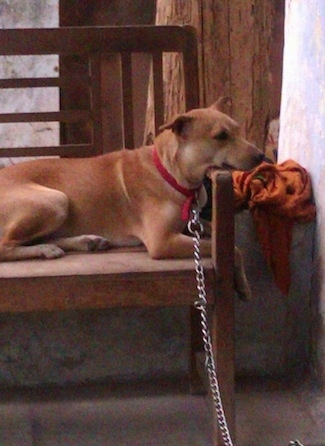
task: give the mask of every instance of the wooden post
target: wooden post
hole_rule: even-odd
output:
[[[242,135],[262,148],[264,144],[266,127],[270,117],[271,103],[271,78],[269,62],[270,58],[270,44],[272,33],[275,0],[157,0],[156,15],[156,24],[191,24],[197,29],[200,46],[199,50],[200,58],[200,91],[201,105],[206,106],[212,104],[219,96],[224,95],[230,96],[233,100],[232,116],[241,124]],[[165,109],[166,120],[176,111],[180,109],[183,93],[179,86],[179,77],[180,70],[177,59],[170,57],[164,60],[164,74],[165,96],[168,100]]]
[[[257,1],[249,0],[234,0],[229,3],[229,26],[230,48],[230,72],[231,94],[233,101],[233,116],[241,123],[243,135],[260,147],[264,147],[266,127],[270,116],[271,102],[270,92],[271,86],[269,59],[270,59],[270,42],[272,31],[274,1],[262,0]]]

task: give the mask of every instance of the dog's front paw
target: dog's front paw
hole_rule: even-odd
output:
[[[93,252],[100,251],[104,251],[108,250],[111,246],[109,241],[105,238],[99,236],[93,235],[87,235],[84,237],[88,237],[88,251]]]
[[[62,249],[57,246],[53,244],[40,244],[42,245],[37,245],[34,247],[35,251],[35,257],[40,258],[48,259],[52,259],[59,258],[65,255],[65,253]]]
[[[108,250],[111,246],[108,240],[105,238],[95,235],[89,234],[91,235],[83,235],[75,238],[78,246],[75,248],[81,251],[89,252],[93,252],[104,251]]]

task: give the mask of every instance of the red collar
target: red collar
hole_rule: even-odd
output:
[[[172,176],[162,164],[157,152],[156,148],[154,146],[153,153],[153,159],[154,163],[164,180],[169,184],[176,190],[186,197],[187,199],[184,204],[182,210],[181,217],[182,221],[186,221],[189,219],[191,207],[193,202],[200,187],[193,189],[189,189],[184,187],[178,183],[176,179]]]

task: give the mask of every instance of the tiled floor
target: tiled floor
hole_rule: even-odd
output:
[[[207,398],[200,396],[191,396],[185,392],[185,386],[179,383],[169,384],[163,383],[163,385],[127,386],[109,389],[100,389],[66,390],[20,394],[2,391],[2,401],[0,405],[0,446],[160,446],[211,446],[210,435],[211,420]],[[310,386],[298,386],[294,387],[276,383],[261,383],[251,382],[238,385],[237,398],[237,446],[288,446],[290,440],[298,439],[306,446],[325,446],[325,395]]]

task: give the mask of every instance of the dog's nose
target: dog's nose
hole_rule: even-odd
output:
[[[264,161],[265,162],[274,164],[273,163],[273,162],[270,158],[266,157],[264,153],[260,151],[258,152],[260,153],[256,154],[255,159],[256,163],[259,164]]]
[[[264,162],[272,164],[274,164],[274,161],[270,158],[266,156],[262,153],[261,156],[262,154],[260,162],[264,161]]]

